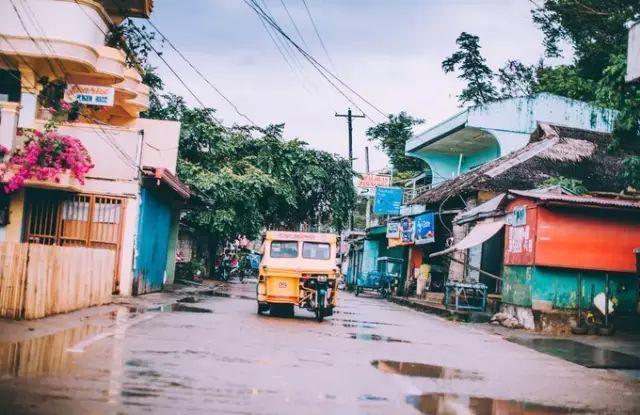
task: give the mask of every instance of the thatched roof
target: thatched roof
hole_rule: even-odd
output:
[[[427,190],[412,200],[410,204],[433,204],[440,203],[448,197],[471,194],[483,190],[500,192],[512,189],[529,189],[541,186],[548,178],[561,176],[581,180],[588,189],[594,191],[621,191],[625,185],[620,179],[622,157],[620,153],[611,153],[608,149],[612,139],[610,134],[582,130],[540,123],[537,130],[532,134],[529,144],[522,148]]]

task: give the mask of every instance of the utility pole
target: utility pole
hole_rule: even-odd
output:
[[[365,216],[365,227],[369,229],[371,218],[371,213],[370,215],[371,205],[371,195],[367,195],[366,211]],[[366,145],[365,148],[365,161],[366,173],[368,174],[370,173],[369,156],[369,149]]]
[[[348,127],[349,153],[349,158],[350,164],[353,170],[353,137],[352,118],[365,118],[365,114],[357,115],[353,115],[351,109],[349,108],[346,114],[340,114],[336,113],[335,116],[338,117],[347,117]]]
[[[351,108],[348,108],[347,114],[341,114],[335,113],[335,117],[346,117],[348,124],[348,133],[349,153],[348,153],[351,170],[353,171],[353,137],[352,118],[364,118],[365,116],[364,114],[358,115],[353,115]],[[353,228],[353,212],[351,212],[349,219],[349,229],[352,230]]]

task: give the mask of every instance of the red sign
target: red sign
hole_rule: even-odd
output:
[[[371,174],[364,174],[357,182],[357,187],[362,188],[390,187],[391,183],[390,176],[386,176]]]

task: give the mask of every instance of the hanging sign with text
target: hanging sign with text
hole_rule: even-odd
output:
[[[89,85],[69,84],[65,92],[64,100],[69,103],[77,102],[86,105],[113,106],[114,100],[114,88],[101,86]]]

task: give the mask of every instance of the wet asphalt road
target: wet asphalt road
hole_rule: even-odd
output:
[[[342,292],[336,315],[318,324],[309,312],[296,310],[295,319],[256,315],[255,284],[231,284],[226,287],[227,296],[202,296],[198,303],[142,312],[121,307],[80,327],[19,343],[0,345],[0,414],[197,414],[204,413],[233,414],[475,414],[638,413],[640,406],[640,382],[611,371],[587,368],[534,351],[470,325],[456,323],[406,309],[371,296],[357,297]],[[197,312],[199,307],[213,312]]]

